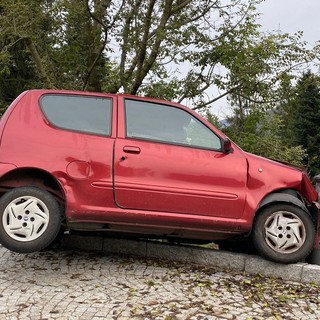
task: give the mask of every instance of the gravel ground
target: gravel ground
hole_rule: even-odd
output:
[[[106,255],[108,254],[67,251],[59,249],[24,255],[11,252],[0,246],[0,319],[8,320],[81,319],[91,320],[112,319],[161,319],[165,320],[182,319],[204,320],[219,319],[255,320],[262,319],[320,319],[320,287],[314,284],[304,284],[280,280],[260,275],[254,276],[246,274],[197,266],[191,266],[160,261]]]

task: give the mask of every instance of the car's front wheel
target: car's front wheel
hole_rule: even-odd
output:
[[[300,208],[289,204],[275,204],[264,209],[259,213],[254,222],[253,235],[253,242],[258,252],[264,257],[275,262],[288,263],[294,263],[302,260],[312,251],[315,239],[315,227],[309,214]]]
[[[61,226],[61,210],[58,203],[53,195],[46,191],[35,187],[19,187],[13,189],[5,194],[0,199],[0,243],[9,250],[21,253],[27,253],[41,250],[49,246],[59,233]]]

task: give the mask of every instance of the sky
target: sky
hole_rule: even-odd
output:
[[[280,30],[292,34],[298,31],[304,31],[304,40],[308,41],[311,45],[320,39],[320,22],[319,18],[320,10],[320,0],[266,0],[257,6],[257,11],[262,14],[259,22],[262,26],[261,30],[264,31]]]
[[[257,12],[262,14],[257,22],[261,25],[261,31],[263,32],[280,30],[283,33],[293,34],[299,31],[303,31],[303,39],[313,46],[315,42],[320,41],[320,0],[266,0],[257,6]],[[211,111],[220,118],[223,118],[231,112],[225,99],[221,99],[215,103]]]

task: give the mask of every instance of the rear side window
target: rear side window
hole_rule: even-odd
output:
[[[40,105],[43,112],[48,121],[57,127],[64,129],[77,131],[87,133],[109,136],[111,135],[112,103],[111,98],[104,98],[88,96],[79,96],[55,94],[49,94],[43,96],[40,101]]]

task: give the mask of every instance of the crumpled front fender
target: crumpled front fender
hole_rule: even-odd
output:
[[[310,211],[314,219],[316,229],[316,233],[314,247],[315,249],[318,248],[320,240],[320,204],[317,202],[313,202]]]
[[[259,206],[259,208],[261,208],[266,205],[271,203],[280,202],[285,202],[290,203],[299,207],[308,213],[309,211],[303,202],[301,202],[298,198],[291,194],[282,192],[277,192],[279,193],[274,193],[270,194],[264,198],[261,202]]]

